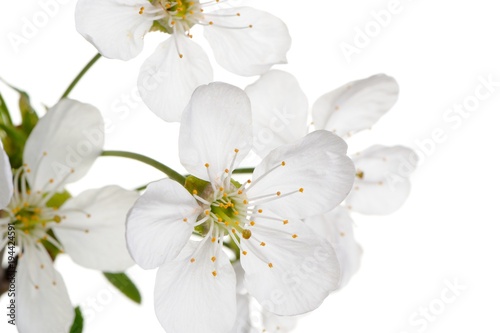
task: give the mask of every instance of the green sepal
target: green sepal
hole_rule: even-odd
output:
[[[79,307],[76,307],[75,310],[75,317],[72,325],[70,329],[69,333],[83,333],[84,319],[81,312],[81,311]]]
[[[138,289],[129,277],[124,273],[111,273],[103,272],[104,275],[110,283],[114,286],[127,297],[131,300],[139,304],[140,304],[142,299],[140,293]]]
[[[56,208],[60,208],[66,201],[72,197],[72,195],[66,190],[62,191],[64,192],[55,193],[48,201],[46,205],[47,207]]]
[[[191,175],[186,177],[186,180],[184,186],[189,193],[193,193],[195,191],[200,194],[204,192],[205,189],[210,183],[204,180],[198,178],[194,176]]]

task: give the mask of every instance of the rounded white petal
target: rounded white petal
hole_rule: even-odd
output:
[[[13,194],[13,180],[12,171],[8,156],[6,154],[0,142],[0,202],[0,210],[4,208],[8,205]]]
[[[286,55],[291,45],[291,38],[284,22],[271,14],[248,7],[220,9],[209,13],[215,15],[209,17],[213,24],[206,26],[204,34],[213,49],[216,60],[222,67],[238,75],[249,76],[262,74],[269,70],[274,64],[282,64],[287,62]]]
[[[351,189],[354,176],[354,167],[352,162],[346,155],[347,146],[341,138],[327,131],[314,131],[296,143],[282,146],[272,151],[255,169],[253,176],[253,182],[247,192],[249,200],[265,195],[273,196],[273,199],[263,199],[262,204],[257,204],[265,211],[268,207],[284,219],[293,218],[303,218],[320,214],[331,210],[344,200]]]
[[[74,316],[74,311],[64,282],[61,275],[55,269],[51,259],[45,249],[32,246],[24,249],[24,254],[19,258],[16,277],[16,303],[17,309],[16,318],[16,322],[19,332],[53,333],[56,332],[68,332],[73,322]]]
[[[298,317],[288,316],[279,316],[263,309],[262,313],[263,329],[259,332],[274,333],[286,333],[291,332],[296,326],[298,321]]]
[[[138,80],[138,87],[140,95],[145,103],[156,115],[164,120],[169,122],[180,121],[182,113],[189,101],[195,89],[199,86],[212,81],[213,75],[212,69],[208,57],[201,47],[182,34],[175,34],[167,40],[159,45],[155,51],[144,63],[141,68]]]
[[[325,214],[305,219],[305,223],[315,231],[318,236],[326,238],[333,246],[336,252],[339,263],[342,276],[340,289],[348,283],[350,279],[358,270],[360,265],[362,252],[361,248],[355,240],[353,227],[354,223],[347,208],[340,206],[335,209]]]
[[[26,169],[30,169],[27,174],[28,180],[32,190],[47,192],[54,189],[62,189],[65,184],[76,181],[84,176],[97,158],[101,154],[104,142],[104,122],[99,110],[91,105],[68,99],[63,99],[47,111],[47,114],[40,119],[27,140],[23,156],[23,160],[26,165]]]
[[[76,28],[78,32],[98,49],[99,53],[108,58],[128,60],[138,55],[143,50],[143,40],[144,36],[151,28],[153,24],[153,18],[157,15],[150,12],[156,9],[148,0],[78,0],[75,13]],[[142,8],[144,13],[140,14]]]
[[[181,332],[192,333],[200,332],[207,333],[214,333],[229,332],[236,320],[236,277],[227,255],[221,250],[219,244],[204,240],[204,243],[192,242],[184,249],[176,260],[166,263],[159,268],[156,279],[155,292],[155,306],[156,314],[165,331],[169,333]],[[194,250],[196,246],[200,247],[198,251]]]
[[[258,329],[253,326],[253,321],[261,321],[261,317],[256,315],[261,313],[255,309],[251,309],[251,303],[252,299],[249,294],[236,294],[237,304],[237,316],[236,321],[233,327],[229,332],[232,333],[262,333],[263,331]]]
[[[254,136],[253,145],[253,149],[262,157],[266,156],[270,151],[284,144],[292,143],[306,135],[308,130],[307,125],[308,103],[307,98],[293,75],[279,70],[272,70],[263,75],[254,83],[248,86],[245,90],[251,102],[252,109],[253,129]]]
[[[230,169],[232,164],[236,167],[251,149],[252,141],[252,120],[250,102],[247,96],[241,89],[225,83],[211,83],[211,84],[199,87],[194,93],[183,115],[180,128],[179,145],[180,159],[187,171],[199,178],[218,182],[226,169]]]
[[[418,162],[417,156],[414,151],[408,148],[401,146],[388,147],[377,145],[369,148],[353,157],[357,173],[354,184],[353,189],[346,200],[346,205],[352,210],[365,214],[370,214],[383,215],[392,213],[401,207],[408,197],[410,190],[410,182],[408,178],[414,170]]]
[[[330,293],[338,287],[340,282],[340,271],[334,248],[326,239],[317,236],[312,229],[299,220],[289,220],[287,224],[278,221],[256,218],[254,227],[250,227],[252,235],[248,240],[242,239],[242,250],[248,253],[241,256],[241,263],[245,273],[245,283],[249,293],[257,299],[264,309],[279,315],[296,315],[305,313],[316,309]]]
[[[399,89],[397,82],[393,78],[383,74],[379,74],[368,78],[348,83],[343,86],[320,97],[314,104],[312,109],[314,124],[316,129],[323,129],[331,131],[342,137],[349,136],[362,130],[371,128],[396,102],[398,97]]]
[[[189,239],[193,230],[193,226],[202,211],[196,200],[178,183],[169,179],[165,179],[149,184],[145,192],[136,202],[128,214],[126,228],[127,245],[130,253],[138,265],[146,269],[158,267],[166,261],[176,258]]]
[[[86,191],[74,198],[70,199],[60,208],[60,212],[66,217],[61,223],[52,228],[67,254],[77,263],[88,268],[109,272],[121,272],[133,265],[134,263],[128,252],[125,237],[125,223],[127,213],[139,196],[137,192],[123,189],[117,186],[108,186],[101,189],[95,189]]]

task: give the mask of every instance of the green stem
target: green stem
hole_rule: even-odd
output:
[[[166,174],[168,177],[184,186],[186,179],[185,177],[178,173],[174,170],[163,164],[153,159],[143,155],[135,153],[123,151],[103,151],[100,156],[110,156],[127,158],[136,160],[151,166]]]
[[[233,170],[233,174],[250,174],[254,172],[254,168],[248,167],[250,168],[241,168]]]
[[[80,80],[101,56],[101,54],[97,53],[89,62],[80,72],[71,83],[63,94],[60,99],[66,98],[77,84]]]

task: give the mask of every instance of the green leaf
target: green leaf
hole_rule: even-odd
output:
[[[82,333],[84,324],[84,320],[80,309],[81,308],[77,307],[75,309],[75,316],[74,321],[71,328],[69,333]]]
[[[138,289],[135,285],[125,273],[111,273],[103,272],[104,276],[108,279],[108,281],[112,284],[126,296],[133,301],[139,304],[141,303],[141,297],[140,293]]]

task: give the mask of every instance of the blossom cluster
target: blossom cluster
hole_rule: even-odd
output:
[[[59,256],[68,255],[76,264],[105,273],[108,280],[134,301],[140,302],[139,291],[124,272],[135,264],[145,269],[157,269],[154,302],[157,318],[166,332],[199,333],[292,332],[299,316],[317,309],[333,292],[345,287],[360,267],[362,248],[355,240],[352,213],[382,215],[392,213],[402,206],[410,191],[409,177],[415,166],[402,170],[402,164],[415,154],[407,147],[374,145],[359,153],[348,152],[348,142],[354,134],[371,128],[397,102],[399,87],[392,77],[380,74],[348,83],[321,96],[311,107],[295,76],[271,67],[284,63],[292,41],[285,23],[273,15],[250,7],[238,7],[228,0],[78,0],[75,14],[76,30],[105,57],[129,61],[142,51],[147,33],[163,33],[167,37],[143,64],[136,84],[146,106],[165,122],[180,122],[178,144],[180,161],[186,171],[184,175],[142,154],[104,150],[104,121],[100,111],[92,105],[68,98],[74,83],[59,101],[42,115],[34,110],[26,93],[9,85],[20,95],[21,123],[15,123],[7,106],[0,94],[0,250],[15,243],[15,325],[24,333],[82,332],[84,319],[69,297],[64,278],[53,265]],[[73,195],[66,186],[84,178],[100,155],[132,158],[162,170],[166,177],[135,190],[110,185]],[[260,76],[256,81],[243,89],[225,82],[213,82],[213,70],[206,52],[195,41],[200,26],[217,62],[224,69],[241,76]],[[250,316],[258,311],[259,321]]]

